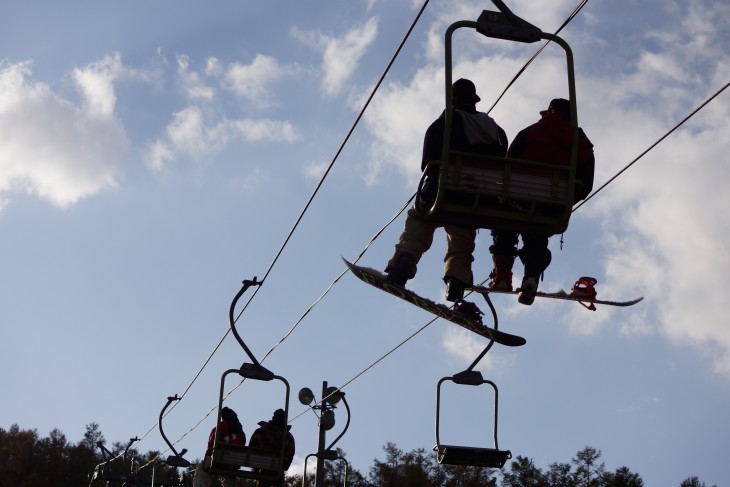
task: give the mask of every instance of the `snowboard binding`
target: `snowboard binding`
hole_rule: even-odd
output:
[[[474,303],[466,301],[462,299],[456,302],[453,307],[454,310],[465,315],[474,321],[483,325],[481,316],[485,314]]]
[[[597,292],[594,287],[597,282],[597,278],[582,276],[573,285],[570,296],[578,298],[583,298],[587,300],[595,300],[597,296]],[[594,303],[591,302],[587,304],[580,300],[579,303],[588,309],[594,311],[596,310]]]

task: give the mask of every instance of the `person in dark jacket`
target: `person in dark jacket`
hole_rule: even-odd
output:
[[[292,463],[295,452],[295,441],[293,436],[290,431],[291,427],[287,423],[285,410],[278,409],[273,413],[271,421],[260,421],[257,428],[252,435],[248,446],[270,450],[281,451],[283,441],[283,470],[286,471]],[[274,484],[267,484],[259,481],[259,487],[267,487]]]
[[[533,304],[539,278],[551,263],[551,253],[548,247],[549,235],[530,233],[522,233],[523,247],[517,251],[518,237],[517,232],[492,230],[493,244],[490,248],[493,258],[494,266],[489,287],[496,290],[512,290],[512,269],[515,257],[519,256],[524,265],[524,275],[520,289],[519,302],[528,305]],[[572,128],[569,100],[558,98],[551,101],[547,110],[540,111],[542,119],[519,132],[509,147],[508,157],[564,165],[569,165],[572,142]],[[592,144],[583,131],[579,128],[578,152],[576,174],[575,203],[585,198],[592,190],[594,175],[595,161]]]
[[[507,152],[508,142],[505,132],[488,114],[477,111],[475,106],[480,100],[473,82],[467,79],[460,79],[452,84],[453,108],[450,149],[482,155],[505,156]],[[431,246],[435,231],[441,225],[422,220],[412,207],[408,212],[404,230],[385,269],[388,281],[403,287],[416,274],[418,261]],[[476,234],[476,228],[464,225],[446,224],[444,228],[447,235],[447,251],[444,261],[444,280],[447,285],[447,301],[461,301],[465,289],[473,284],[472,266]],[[431,204],[436,195],[439,168],[435,166],[426,169],[427,163],[441,159],[444,139],[445,111],[429,127],[425,134],[422,155],[421,170],[428,170],[421,193]]]

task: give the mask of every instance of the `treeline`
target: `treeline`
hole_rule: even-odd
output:
[[[376,459],[366,479],[357,471],[348,473],[347,485],[353,487],[622,487],[643,487],[644,483],[639,475],[630,471],[628,467],[621,467],[614,471],[608,471],[600,460],[601,452],[591,447],[585,447],[568,463],[552,463],[546,472],[537,467],[531,459],[518,455],[503,469],[441,465],[437,463],[434,452],[418,449],[405,453],[392,443],[384,445],[385,461]],[[325,483],[327,487],[342,486],[344,482],[343,468],[332,461],[325,469]],[[708,487],[695,476],[682,481],[679,487]],[[293,487],[302,485],[302,478],[296,475],[287,486]],[[307,474],[309,486],[314,485],[310,478]]]
[[[644,487],[641,476],[624,467],[609,472],[600,460],[601,452],[591,447],[584,448],[568,463],[552,463],[546,471],[538,468],[531,459],[518,455],[504,469],[439,465],[433,452],[421,448],[405,453],[392,443],[384,445],[385,460],[375,459],[366,476],[352,467],[346,460],[325,462],[323,487],[343,486],[347,472],[347,485],[353,487],[613,487]],[[69,442],[60,430],[54,429],[48,437],[41,437],[36,430],[22,430],[15,424],[7,430],[0,428],[0,487],[55,487],[100,486],[107,485],[100,466],[105,460],[98,445],[107,445],[97,423],[92,423],[87,426],[83,439],[76,444]],[[196,460],[189,469],[176,469],[161,463],[160,452],[152,451],[143,454],[125,444],[116,442],[110,447],[103,447],[114,456],[121,456],[108,463],[103,471],[107,478],[118,478],[108,485],[121,485],[128,472],[134,472],[134,480],[127,479],[126,485],[149,485],[153,474],[157,485],[191,486]],[[679,487],[709,487],[695,476],[682,481]],[[287,476],[286,487],[302,486],[302,476]],[[308,471],[306,485],[314,486],[314,474]],[[347,456],[343,450],[337,451],[343,459]]]
[[[69,441],[59,429],[53,429],[48,437],[42,438],[36,430],[22,430],[15,424],[7,430],[0,428],[0,487],[69,487],[102,486],[107,484],[100,478],[101,471],[100,465],[104,460],[97,443],[107,444],[96,422],[87,425],[83,439],[75,444]],[[137,468],[147,464],[150,466],[139,473],[139,479],[151,479],[154,471],[156,484],[192,485],[192,472],[180,472],[158,461],[160,453],[153,450],[141,455],[136,449],[129,449],[127,457]],[[119,478],[127,471],[120,461],[115,460],[108,465],[104,471]],[[126,446],[115,442],[109,450],[114,456],[125,451]]]

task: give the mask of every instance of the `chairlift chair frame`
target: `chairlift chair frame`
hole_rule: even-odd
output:
[[[339,453],[335,450],[328,449],[322,452],[322,456],[325,460],[334,461],[336,460],[341,462],[344,464],[343,479],[343,487],[347,487],[348,473],[348,463],[346,459],[338,454]],[[305,457],[304,466],[302,477],[302,487],[306,487],[307,483],[307,467],[308,461],[310,457],[318,457],[321,455],[318,453],[310,453]]]
[[[116,458],[104,445],[102,441],[98,441],[96,444],[99,448],[101,452],[103,461],[97,465],[95,467],[92,477],[92,482],[97,479],[101,479],[107,483],[111,482],[122,483],[133,481],[133,477],[127,472],[126,473],[127,467],[125,459],[127,452],[133,443],[131,439],[125,450],[122,459],[122,465],[125,471],[123,474],[119,474],[111,472],[110,465],[111,461]]]
[[[142,477],[137,473],[130,472],[123,474],[117,474],[110,472],[109,467],[111,461],[116,457],[104,446],[102,442],[96,442],[101,451],[103,462],[97,465],[91,478],[91,486],[98,479],[103,480],[106,486],[112,483],[116,483],[124,485],[154,485],[176,487],[181,485],[181,480],[176,481],[168,478],[156,480],[154,475],[156,462],[153,466],[153,472],[152,477]],[[126,471],[127,467],[126,459],[127,454],[132,445],[140,439],[136,438],[131,438],[124,451],[122,458],[122,462]]]
[[[285,472],[283,462],[286,441],[282,441],[281,450],[272,450],[240,445],[227,444],[220,441],[218,425],[221,423],[226,377],[232,374],[238,374],[244,379],[267,381],[277,380],[283,383],[285,390],[285,402],[284,406],[285,420],[288,424],[289,409],[290,385],[284,377],[276,375],[261,365],[244,341],[236,329],[235,308],[238,301],[248,288],[262,283],[255,276],[252,280],[244,280],[241,290],[237,293],[232,302],[229,311],[229,322],[232,333],[252,362],[244,362],[240,368],[226,370],[221,377],[213,452],[207,470],[210,474],[236,477],[269,482],[279,485],[283,485]],[[240,470],[245,467],[252,470]]]
[[[495,468],[502,468],[508,459],[512,457],[510,450],[499,450],[497,434],[498,416],[498,389],[495,383],[482,377],[479,371],[467,370],[450,377],[444,377],[438,382],[437,389],[436,420],[436,445],[433,450],[437,453],[438,464],[477,466]],[[486,384],[490,385],[494,391],[494,410],[493,439],[494,447],[477,447],[448,445],[441,443],[440,432],[441,388],[446,380],[461,385],[480,386]]]
[[[501,468],[512,455],[509,450],[500,450],[498,444],[498,402],[499,396],[498,389],[495,383],[484,379],[480,372],[474,370],[483,357],[490,351],[496,342],[491,339],[482,352],[480,352],[467,369],[452,376],[442,378],[437,385],[436,420],[435,419],[436,444],[433,449],[437,454],[437,461],[441,464],[488,467],[493,468]],[[494,392],[493,448],[489,447],[480,447],[447,445],[442,443],[440,434],[441,394],[442,385],[447,380],[459,385],[480,386],[487,384],[491,386]],[[488,295],[483,295],[493,316],[493,326],[495,330],[499,328],[498,318],[495,307]]]
[[[513,14],[501,0],[492,0],[501,12],[483,11],[477,21],[457,21],[449,26],[445,35],[445,97],[446,101],[444,143],[441,161],[429,161],[419,184],[415,207],[418,214],[424,219],[438,223],[461,223],[480,228],[507,230],[525,233],[561,234],[567,229],[574,201],[579,133],[576,104],[575,81],[572,50],[564,40],[556,35],[544,32]],[[570,158],[567,165],[558,165],[507,157],[484,156],[450,150],[450,140],[453,116],[452,69],[452,38],[456,29],[470,28],[487,37],[517,42],[530,43],[544,39],[555,43],[564,49],[566,58],[572,133],[573,137]],[[439,167],[438,188],[435,200],[431,205],[422,195],[428,169],[435,166]]]
[[[278,485],[283,483],[284,477],[283,463],[285,442],[283,440],[281,450],[272,450],[240,445],[229,444],[219,441],[219,429],[216,427],[213,451],[208,472],[212,474],[230,476],[272,482]],[[282,382],[285,387],[285,416],[288,423],[290,387],[285,378],[273,374],[261,366],[256,364],[244,363],[240,369],[230,369],[224,372],[221,378],[221,382],[216,426],[221,423],[226,377],[232,374],[237,374],[246,379],[261,380],[265,381],[278,380]],[[251,469],[241,471],[240,467]],[[239,467],[237,471],[230,467]]]

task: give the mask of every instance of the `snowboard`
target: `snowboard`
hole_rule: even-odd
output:
[[[343,260],[353,274],[361,280],[375,287],[385,291],[419,307],[437,316],[445,319],[479,335],[506,346],[514,347],[524,345],[527,341],[522,337],[503,332],[486,326],[467,315],[456,311],[442,304],[438,304],[411,291],[401,286],[388,282],[385,275],[377,270],[353,264],[343,258]]]
[[[585,297],[575,296],[562,290],[557,292],[551,293],[537,291],[535,296],[541,298],[558,299],[578,302],[588,309],[594,311],[596,310],[595,304],[598,304],[611,306],[626,307],[634,305],[645,299],[641,297],[626,301],[617,301],[597,299],[592,299]],[[519,290],[510,291],[498,290],[493,290],[483,286],[472,286],[471,290],[478,293],[483,294],[495,293],[500,294],[510,294],[515,295],[519,294]]]

